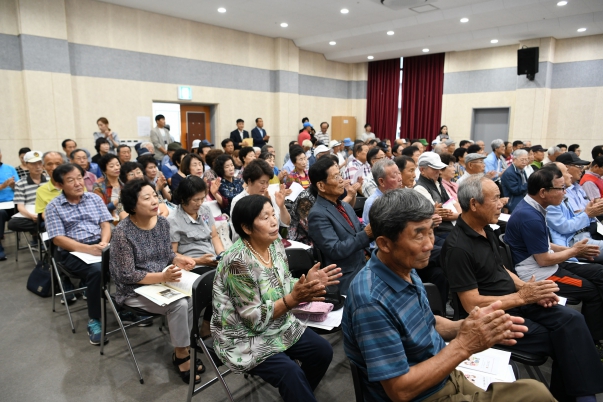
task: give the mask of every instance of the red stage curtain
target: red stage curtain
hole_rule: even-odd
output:
[[[444,75],[444,67],[445,53],[411,57],[404,57],[403,62],[403,73],[402,92],[400,137],[414,139],[424,138],[430,143],[438,134],[441,123],[442,102]]]
[[[371,124],[372,130],[378,138],[383,140],[388,138],[393,142],[396,136],[398,115],[398,108],[400,77],[400,58],[378,61],[369,63],[368,68],[366,123]]]

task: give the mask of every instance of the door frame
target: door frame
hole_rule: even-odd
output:
[[[475,136],[475,127],[474,123],[475,121],[475,113],[476,109],[480,110],[495,109],[508,109],[508,117],[507,121],[508,131],[507,142],[510,137],[511,128],[510,123],[512,110],[511,106],[495,106],[493,107],[472,107],[471,124],[471,129],[470,138],[472,141],[476,141]]]

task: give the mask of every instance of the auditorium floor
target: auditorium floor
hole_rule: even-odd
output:
[[[0,272],[4,275],[0,285],[0,363],[2,367],[0,377],[0,399],[7,401],[156,401],[186,401],[187,387],[176,374],[170,361],[172,350],[167,333],[158,331],[159,322],[148,328],[133,328],[128,332],[145,381],[144,385],[140,384],[124,340],[120,333],[112,336],[105,348],[105,355],[101,357],[98,347],[90,345],[86,333],[86,303],[80,299],[71,306],[76,332],[72,334],[64,307],[57,302],[57,312],[51,312],[51,298],[43,299],[26,290],[26,281],[34,265],[28,250],[19,251],[19,262],[14,262],[15,234],[7,234],[3,244],[9,256],[7,261],[0,262]],[[350,402],[355,400],[349,364],[344,354],[341,334],[327,336],[334,349],[334,360],[316,392],[318,401]],[[257,378],[230,375],[225,378],[236,400],[264,402],[281,400],[276,389]],[[217,382],[193,400],[228,401],[222,388]],[[550,377],[550,361],[543,368],[544,375]],[[209,368],[201,377],[205,380],[213,377]],[[520,368],[522,378],[528,378],[523,368]],[[603,394],[596,399],[603,402]],[[111,319],[113,329],[117,324]]]

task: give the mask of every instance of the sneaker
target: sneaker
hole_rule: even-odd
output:
[[[69,306],[77,301],[77,296],[76,298],[75,294],[69,294],[71,295],[66,295],[67,300],[68,304]],[[60,303],[64,305],[65,302],[63,298],[61,297]]]
[[[81,293],[82,297],[83,300],[87,300],[87,295],[86,291],[85,291]]]
[[[100,345],[101,339],[102,326],[100,321],[95,319],[90,319],[87,326],[87,330],[89,337],[90,343],[93,345]],[[105,343],[107,343],[109,339],[105,339]]]
[[[119,313],[120,318],[122,322],[124,325],[128,325],[141,320],[146,319],[152,317],[150,316],[144,316],[135,314],[129,311],[124,311]],[[152,325],[152,321],[147,321],[149,322],[144,322],[137,325],[139,327],[147,327]]]
[[[4,249],[1,243],[0,246],[0,261],[4,261],[7,260],[7,257],[4,251]]]

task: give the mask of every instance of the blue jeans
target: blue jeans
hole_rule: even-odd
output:
[[[251,370],[250,374],[257,375],[274,387],[278,388],[281,396],[285,402],[315,402],[316,399],[313,392],[320,382],[327,370],[333,357],[333,351],[331,345],[324,339],[308,328],[297,342],[287,350],[272,356]],[[294,359],[301,361],[301,367]]]

